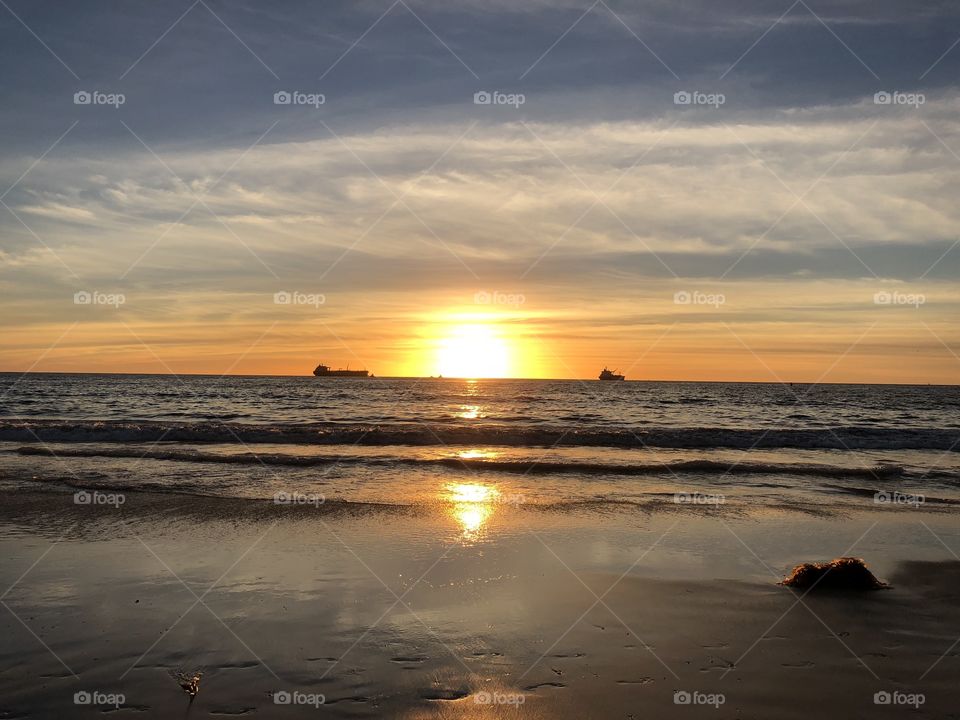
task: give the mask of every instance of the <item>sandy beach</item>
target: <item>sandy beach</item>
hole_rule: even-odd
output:
[[[947,717],[954,707],[960,564],[937,538],[956,543],[956,522],[944,511],[890,509],[824,517],[795,512],[752,512],[749,507],[685,507],[669,513],[611,506],[570,510],[444,505],[397,508],[354,504],[288,507],[262,502],[129,493],[121,506],[77,506],[65,492],[6,495],[1,512],[5,605],[1,680],[3,717],[100,717],[103,712],[150,717],[532,717],[555,718],[613,717],[826,718],[926,716]],[[843,554],[862,555],[893,589],[862,594],[803,593],[775,584],[797,562]],[[176,673],[202,673],[200,691],[193,700],[177,685]]]

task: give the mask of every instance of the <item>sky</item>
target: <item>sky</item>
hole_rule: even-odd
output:
[[[614,0],[271,2],[201,0],[166,3],[2,0],[0,14],[3,102],[0,106],[0,371],[309,374],[318,362],[386,374],[594,378],[605,364],[638,380],[957,383],[960,379],[960,111],[960,6],[951,2],[696,0]]]

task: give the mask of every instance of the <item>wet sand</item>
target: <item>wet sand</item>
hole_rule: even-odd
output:
[[[131,494],[119,508],[74,506],[68,494],[5,495],[0,514],[5,613],[0,621],[0,716],[5,717],[136,717],[538,717],[547,718],[670,717],[763,718],[949,716],[957,707],[960,564],[943,544],[958,547],[955,518],[947,512],[877,511],[842,517],[792,512],[756,516],[737,508],[692,508],[680,514],[620,507],[558,511],[469,505],[414,508],[351,505],[281,509],[266,503]],[[774,584],[794,563],[845,554],[851,545],[893,589],[856,595],[801,593]],[[199,694],[192,702],[174,678],[176,672],[203,672]],[[122,693],[121,708],[73,703],[77,692],[102,701]],[[891,705],[875,704],[875,693],[890,693]]]

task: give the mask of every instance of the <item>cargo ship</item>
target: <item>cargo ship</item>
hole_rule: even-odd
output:
[[[318,377],[374,377],[366,370],[359,370],[341,369],[333,370],[327,365],[319,364],[312,373]]]
[[[623,381],[626,377],[622,374],[618,374],[614,371],[611,371],[605,367],[599,375],[598,379],[602,381]]]

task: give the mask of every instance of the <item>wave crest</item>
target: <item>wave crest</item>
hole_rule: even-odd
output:
[[[316,424],[277,424],[263,425],[239,423],[202,422],[21,420],[0,419],[0,441],[35,442],[98,442],[103,443],[150,442],[337,445],[484,446],[534,447],[582,446],[630,448],[649,447],[683,449],[709,448],[762,449],[780,448],[853,450],[858,449],[927,449],[960,452],[960,430],[939,428],[874,428],[855,426],[828,428],[752,428],[654,427],[641,429],[608,427],[556,426],[438,425],[410,424],[357,425]]]

